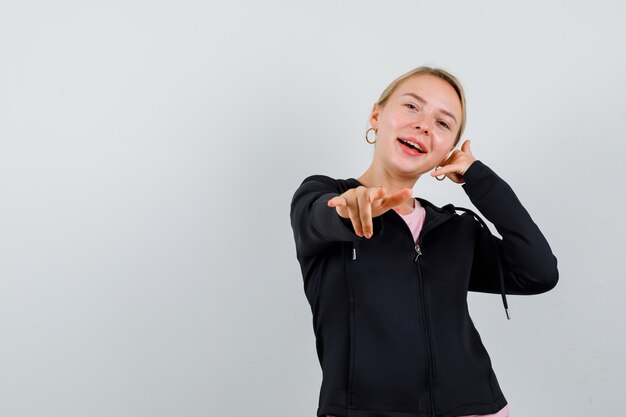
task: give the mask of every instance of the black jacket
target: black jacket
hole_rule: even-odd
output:
[[[451,203],[440,208],[421,198],[417,198],[426,211],[426,218],[416,246],[409,227],[393,209],[373,219],[374,231],[371,239],[357,237],[349,219],[342,218],[326,204],[329,199],[361,184],[355,179],[334,179],[321,175],[308,176],[293,195],[290,214],[298,260],[302,271],[305,293],[312,310],[317,352],[323,374],[317,414],[356,417],[453,417],[462,415],[495,413],[507,404],[492,367],[489,356],[468,312],[467,291],[501,293],[506,307],[505,294],[526,295],[543,293],[553,288],[558,280],[557,261],[546,239],[507,183],[478,159],[465,171],[463,189],[480,212],[493,224],[504,239],[494,236],[478,216],[469,210],[459,215]]]

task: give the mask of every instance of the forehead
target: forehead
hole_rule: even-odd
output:
[[[392,95],[396,99],[412,99],[414,97],[403,95],[407,93],[412,93],[417,95],[424,99],[428,105],[432,105],[436,108],[446,110],[456,115],[458,120],[462,112],[460,100],[454,88],[446,81],[438,77],[428,74],[420,74],[408,78],[398,85]]]

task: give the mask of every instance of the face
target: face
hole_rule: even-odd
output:
[[[403,81],[395,90],[382,108],[376,104],[370,118],[370,125],[377,130],[374,160],[374,164],[382,164],[385,171],[408,177],[418,177],[422,174],[430,171],[443,162],[453,148],[454,141],[459,130],[462,114],[461,103],[453,87],[444,80],[429,74],[420,74]],[[422,151],[403,143],[400,139],[417,144]]]

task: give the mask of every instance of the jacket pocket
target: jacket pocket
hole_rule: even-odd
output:
[[[493,399],[493,393],[492,380],[494,375],[490,358],[487,351],[482,342],[482,339],[476,328],[471,321],[471,328],[473,332],[477,345],[482,353],[482,357],[479,359],[479,363],[487,370],[489,377],[488,375],[489,386],[490,392]]]
[[[450,326],[450,331],[444,343],[440,343],[438,347],[437,368],[437,395],[438,403],[446,406],[438,411],[443,413],[468,404],[489,404],[493,402],[494,398],[491,382],[491,363],[478,333],[469,317],[464,320],[460,320],[457,325]]]
[[[388,410],[412,412],[428,412],[428,394],[429,365],[416,285],[415,266],[410,258],[408,262],[388,262],[376,264],[373,260],[378,257],[368,256],[366,244],[355,243],[356,257],[351,255],[346,265],[350,291],[350,333],[349,406],[370,410]]]
[[[346,277],[349,297],[349,340],[349,353],[348,376],[348,397],[347,404],[350,408],[354,406],[354,371],[355,367],[354,363],[355,351],[355,334],[354,302],[354,298],[352,286],[352,263],[356,258],[356,245],[354,242],[350,245],[345,245],[350,249],[345,256],[345,268],[346,268],[344,276]]]

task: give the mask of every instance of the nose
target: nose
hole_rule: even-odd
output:
[[[422,117],[416,122],[414,126],[418,131],[422,131],[424,134],[428,134],[430,130],[429,125],[426,119],[427,118]]]

